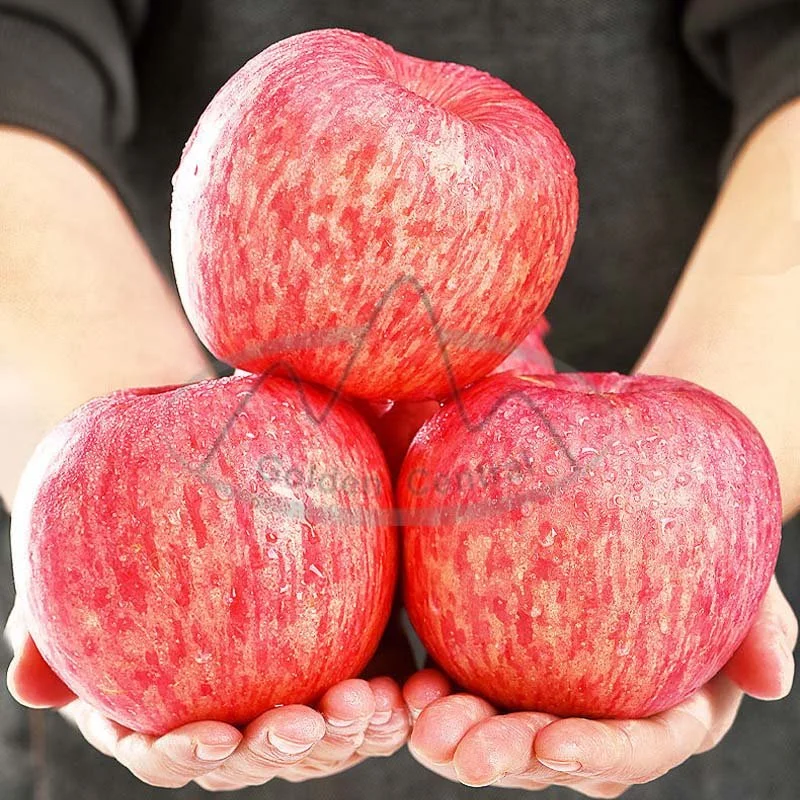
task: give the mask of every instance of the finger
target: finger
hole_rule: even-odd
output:
[[[556,720],[554,716],[542,713],[519,712],[503,715],[493,716],[473,726],[462,738],[453,757],[453,765],[458,779],[467,786],[488,786],[509,775],[520,776],[548,785],[552,780],[554,773],[541,765],[533,756],[534,741],[538,732]]]
[[[269,710],[248,725],[235,753],[220,767],[214,772],[214,781],[224,784],[223,788],[252,786],[262,784],[304,759],[325,734],[324,718],[316,710],[300,705],[291,705]]]
[[[452,760],[459,744],[468,731],[478,723],[494,715],[495,711],[489,703],[477,697],[465,694],[457,694],[439,699],[426,707],[421,713],[414,726],[409,743],[409,751],[425,765],[432,764],[436,765],[449,764]]]
[[[25,639],[28,635],[28,631],[24,620],[24,616],[19,598],[17,598],[11,611],[4,629],[4,637],[11,646],[13,652],[17,652],[21,647]]]
[[[130,733],[130,730],[106,717],[83,701],[76,699],[59,710],[60,714],[76,726],[88,743],[106,756],[113,757],[118,741]]]
[[[280,778],[289,782],[297,783],[312,779],[328,777],[341,773],[363,762],[367,757],[357,752],[335,766],[329,764],[313,763],[306,759],[287,771],[281,772]]]
[[[390,756],[406,743],[411,729],[410,716],[400,689],[396,681],[387,677],[380,677],[369,680],[375,701],[375,710],[366,730],[364,741],[358,751],[360,755],[373,757]]]
[[[772,580],[753,625],[742,643],[723,670],[744,692],[754,697],[766,700],[779,699],[789,694],[793,682],[795,665],[792,651],[797,643],[798,625],[796,616],[773,575]]]
[[[608,781],[597,781],[586,779],[568,784],[573,791],[590,798],[616,798],[621,796],[631,785]],[[495,785],[502,788],[523,789],[527,791],[540,791],[552,788],[552,782],[544,782],[522,777],[509,776],[498,781]]]
[[[161,737],[149,736],[133,732],[112,720],[79,699],[65,707],[61,713],[68,719],[75,723],[88,742],[105,754],[114,757],[142,781],[163,788],[179,788],[197,777],[215,769],[236,750],[242,737],[240,732],[230,725],[214,722],[201,722],[191,723]]]
[[[74,700],[76,696],[58,677],[44,660],[32,638],[25,634],[20,637],[15,635],[15,654],[7,673],[7,684],[9,691],[18,702],[32,708],[41,708],[60,707]]]
[[[329,769],[351,758],[364,743],[367,729],[376,710],[376,699],[370,684],[358,678],[344,681],[328,690],[317,705],[325,721],[325,736],[314,748],[309,758],[309,765],[314,768]]]
[[[435,701],[450,694],[451,688],[449,680],[440,672],[434,669],[424,669],[411,676],[406,682],[403,688],[403,695],[413,722],[426,707]]]
[[[588,782],[573,785],[571,788],[579,793],[591,798],[617,798],[630,788],[629,784],[607,781],[603,782],[599,781],[586,781]]]
[[[724,733],[734,717],[742,696],[741,691],[723,675],[718,677],[676,707],[648,718],[637,720],[610,720],[566,719],[557,721],[538,732],[534,744],[535,757],[545,766],[565,773],[587,777],[598,777],[622,783],[639,783],[653,780],[679,764]]]

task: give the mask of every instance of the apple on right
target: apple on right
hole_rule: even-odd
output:
[[[568,373],[536,376],[497,375],[479,382],[466,392],[459,407],[451,403],[424,425],[411,445],[398,481],[398,501],[403,515],[406,607],[413,625],[432,657],[459,685],[506,709],[543,711],[562,716],[637,719],[674,706],[712,678],[732,656],[749,629],[772,576],[780,545],[781,503],[776,470],[763,439],[746,417],[725,400],[694,384],[666,377]]]

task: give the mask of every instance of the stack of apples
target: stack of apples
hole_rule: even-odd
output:
[[[335,682],[359,674],[373,654],[389,616],[401,563],[407,613],[430,654],[460,685],[506,708],[590,716],[637,717],[674,705],[719,671],[743,638],[768,585],[778,551],[781,513],[775,469],[763,441],[743,414],[702,387],[665,377],[557,372],[543,343],[545,311],[564,270],[576,230],[578,198],[573,158],[553,122],[533,103],[499,79],[470,67],[407,56],[364,34],[323,29],[271,45],[234,75],[202,114],[173,180],[172,237],[175,274],[184,308],[199,337],[214,355],[246,374],[188,385],[125,391],[91,401],[59,425],[41,444],[23,476],[13,522],[14,574],[31,634],[47,662],[74,692],[129,728],[155,734],[199,718],[243,724],[277,703],[311,703]]]

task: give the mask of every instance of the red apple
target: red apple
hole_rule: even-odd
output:
[[[423,399],[439,397],[490,372],[518,344],[552,297],[574,239],[578,202],[573,158],[553,123],[537,106],[499,79],[470,67],[411,58],[366,35],[343,30],[314,30],[277,43],[250,61],[223,87],[200,118],[175,175],[171,227],[175,273],[184,307],[198,335],[219,359],[259,374],[280,361],[304,378],[367,399]]]
[[[32,637],[48,664],[77,695],[133,730],[157,734],[194,720],[213,719],[241,726],[275,704],[311,702],[334,683],[358,674],[372,655],[388,617],[395,584],[397,557],[389,476],[379,447],[367,425],[344,403],[330,409],[328,394],[278,378],[235,377],[177,388],[125,391],[87,403],[46,437],[25,472],[16,503],[12,531],[15,578]]]
[[[397,475],[410,444],[422,424],[440,409],[440,402],[430,401],[403,401],[392,404],[369,404],[363,412],[377,436],[385,455],[392,474]],[[551,327],[543,316],[534,328],[520,345],[494,370],[494,374],[506,373],[534,375],[556,373],[552,357],[543,340]]]
[[[775,468],[764,442],[749,421],[729,403],[696,385],[670,378],[605,374],[563,374],[529,378],[502,375],[481,381],[465,393],[462,412],[452,403],[430,420],[414,439],[398,483],[400,507],[405,510],[405,592],[410,619],[434,659],[461,685],[503,707],[572,716],[637,718],[671,707],[708,681],[731,657],[748,630],[773,572],[780,541],[781,505]]]

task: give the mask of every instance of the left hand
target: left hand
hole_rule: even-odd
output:
[[[397,681],[389,676],[371,677],[389,661],[393,667],[392,673],[401,678],[410,673],[406,665],[412,663],[410,649],[395,617],[391,620],[377,652],[362,678],[346,680],[330,688],[315,706],[289,705],[268,710],[242,730],[218,721],[193,722],[157,738],[127,729],[76,697],[48,667],[25,628],[19,605],[15,606],[5,631],[15,653],[8,675],[9,690],[21,702],[30,707],[54,707],[79,729],[88,742],[102,753],[116,759],[142,781],[158,787],[177,788],[193,781],[207,790],[228,791],[261,784],[278,777],[294,782],[328,776],[342,771],[369,757],[389,756],[406,743],[410,730],[409,714]]]
[[[424,670],[411,677],[404,687],[404,696],[415,722],[408,749],[420,763],[446,778],[471,786],[493,785],[539,791],[553,784],[565,785],[592,798],[616,798],[633,784],[645,783],[658,778],[693,755],[714,748],[732,726],[744,693],[760,699],[779,699],[790,692],[794,671],[793,649],[797,641],[798,621],[774,578],[749,633],[725,668],[713,679],[679,705],[648,718],[635,720],[562,719],[540,712],[497,713],[487,701],[467,694],[451,694],[447,679],[435,670]]]

